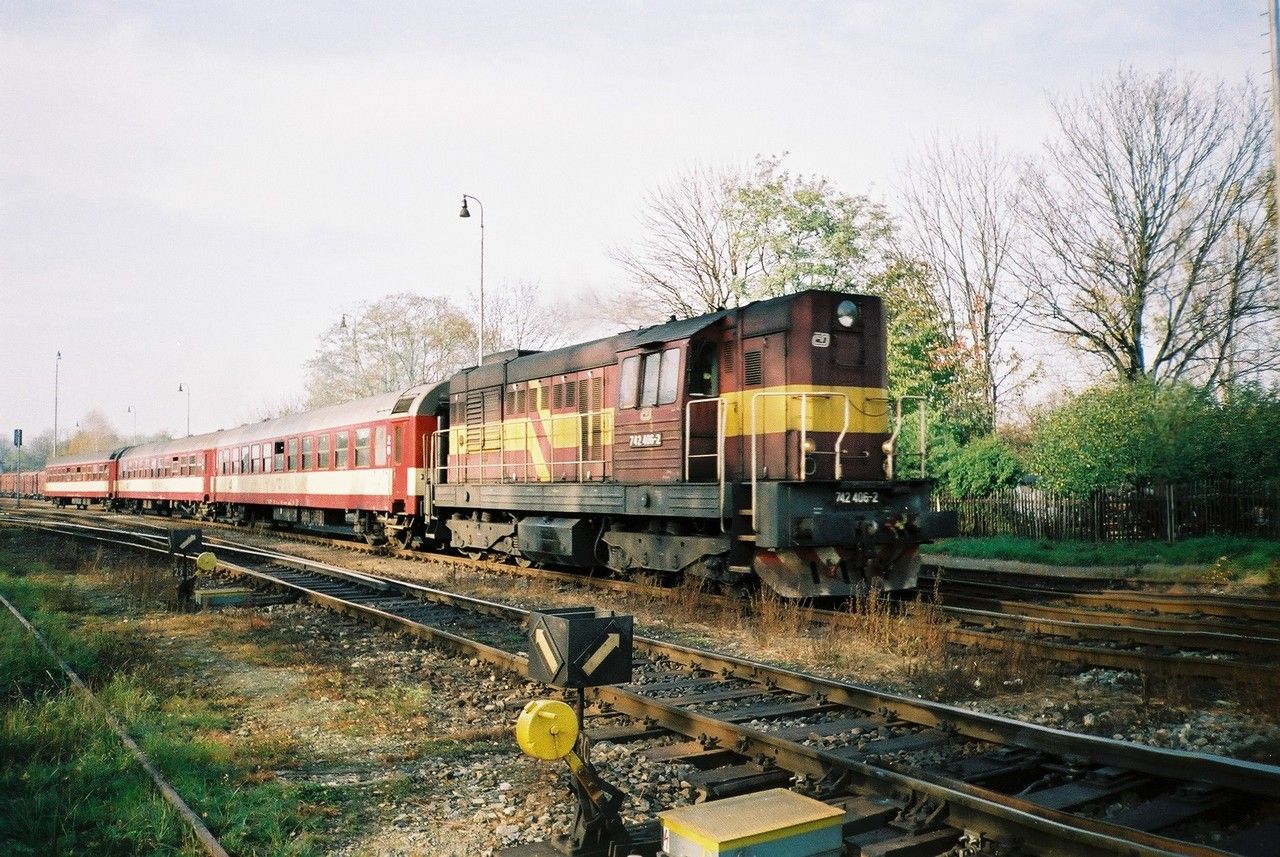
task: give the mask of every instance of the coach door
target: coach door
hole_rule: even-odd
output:
[[[393,420],[389,425],[379,427],[377,432],[382,442],[383,460],[391,469],[391,495],[393,503],[400,502],[402,510],[409,510],[409,487],[407,483],[407,467],[405,463],[406,445],[409,433],[409,419]]]
[[[202,472],[202,493],[204,502],[208,502],[212,499],[213,493],[213,482],[215,471],[216,449],[206,449],[201,453],[203,461]]]

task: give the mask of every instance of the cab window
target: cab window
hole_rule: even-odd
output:
[[[619,408],[634,408],[637,404],[637,400],[640,360],[640,356],[630,356],[623,360],[620,374],[619,395]]]
[[[670,348],[663,351],[628,357],[622,361],[620,373],[619,408],[647,407],[671,404],[677,401],[679,389],[680,348]]]

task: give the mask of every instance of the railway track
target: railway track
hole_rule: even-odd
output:
[[[695,648],[637,637],[634,682],[591,691],[587,734],[595,740],[650,742],[649,757],[692,764],[701,771],[690,781],[706,799],[792,783],[845,809],[845,839],[867,854],[940,854],[957,847],[965,854],[1269,854],[1280,826],[1280,768],[1073,734],[892,694]],[[220,549],[229,573],[480,658],[523,677],[527,672],[524,610],[401,581],[351,571],[258,549],[224,544]],[[160,551],[158,534],[46,524],[41,526],[61,532]]]
[[[933,569],[922,580],[930,605],[947,620],[943,630],[952,645],[1005,652],[1083,668],[1106,668],[1183,681],[1206,680],[1264,688],[1280,688],[1280,606],[1262,600],[1194,594],[1138,592],[1126,589],[1088,591],[994,582],[984,575],[962,574],[954,581]],[[652,597],[694,598],[720,609],[731,599],[713,594],[657,588],[651,584],[542,569],[526,569],[496,561],[450,556],[445,561],[484,572],[550,579],[565,584]],[[437,561],[443,558],[431,553],[368,546],[357,542],[272,530],[270,536],[319,546],[420,561]],[[849,610],[797,607],[805,623],[857,630],[864,618]],[[167,529],[169,520],[38,510],[47,520],[102,520]],[[201,526],[241,533],[242,528],[200,521]]]

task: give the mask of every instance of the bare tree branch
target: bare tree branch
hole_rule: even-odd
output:
[[[1013,274],[1014,254],[1020,239],[1016,206],[1017,175],[1015,161],[1002,155],[991,141],[980,139],[971,144],[935,138],[906,165],[904,191],[909,251],[926,263],[931,281],[931,293],[953,341],[963,344],[984,387],[988,423],[993,426],[1003,395],[1028,378],[1019,356],[1005,345],[1010,333],[1022,323],[1029,294]]]
[[[1078,96],[1054,101],[1060,136],[1046,145],[1045,164],[1027,169],[1023,182],[1023,216],[1036,246],[1021,262],[1039,325],[1102,361],[1120,377],[1226,383],[1263,365],[1255,338],[1275,326],[1274,272],[1269,256],[1258,249],[1267,239],[1266,180],[1269,151],[1268,114],[1252,84],[1233,90],[1169,71],[1151,78],[1129,68]]]

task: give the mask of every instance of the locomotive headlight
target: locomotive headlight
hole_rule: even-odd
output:
[[[844,300],[839,303],[836,312],[836,317],[839,324],[845,328],[852,328],[857,322],[859,318],[859,310],[857,305],[851,300]]]

